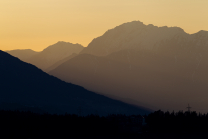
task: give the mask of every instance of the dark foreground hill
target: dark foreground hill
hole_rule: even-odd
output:
[[[148,110],[141,108],[129,105],[94,93],[86,90],[79,86],[64,82],[56,78],[45,73],[41,70],[30,64],[23,62],[7,53],[0,51],[0,105],[1,109],[9,109],[13,110],[17,109],[24,110],[33,110],[39,112],[45,112],[62,114],[66,112],[73,114],[78,114],[82,115],[93,114],[103,115],[114,114],[144,114],[149,112]]]

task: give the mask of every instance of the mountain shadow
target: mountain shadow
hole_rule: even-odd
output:
[[[70,114],[77,114],[81,115],[96,114],[100,115],[117,114],[144,114],[149,112],[148,110],[134,106],[102,96],[87,90],[79,86],[64,82],[54,77],[47,74],[33,65],[23,62],[5,52],[0,51],[0,108],[8,110],[9,109],[15,110],[16,109],[30,109],[41,112],[45,112],[63,114],[66,112]]]

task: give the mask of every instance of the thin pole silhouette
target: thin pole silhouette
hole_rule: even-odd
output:
[[[188,108],[187,106],[188,112],[190,112],[191,108],[188,103]]]

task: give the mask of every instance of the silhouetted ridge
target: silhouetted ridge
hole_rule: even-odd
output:
[[[51,45],[43,50],[43,51],[33,54],[32,51],[26,50],[17,50],[9,51],[10,54],[21,59],[21,60],[25,62],[30,63],[43,70],[47,72],[49,67],[50,67],[54,64],[66,58],[74,53],[78,54],[84,47],[82,45],[78,44],[69,43],[69,42],[60,41],[56,43],[52,45]]]
[[[125,49],[138,49],[136,50],[143,49],[153,49],[157,46],[154,45],[159,42],[169,40],[173,37],[177,35],[183,36],[187,36],[190,34],[185,33],[182,28],[174,27],[169,27],[165,26],[163,27],[159,27],[152,25],[144,25],[142,22],[138,21],[135,21],[131,22],[125,23],[110,30],[109,30],[99,37],[94,39],[89,45],[80,52],[80,54],[85,53],[87,53],[98,56],[105,56],[113,52],[119,51]]]
[[[45,73],[41,70],[30,64],[25,63],[14,57],[0,50],[0,108],[3,109],[9,109],[9,108],[13,110],[18,109],[23,109],[24,107],[28,109],[39,109],[38,111],[53,113],[57,113],[64,114],[65,112],[83,115],[92,114],[106,115],[111,113],[136,114],[145,113],[148,111],[114,100],[113,100],[86,90],[84,88],[64,82],[56,78]]]
[[[47,73],[56,68],[60,65],[69,60],[77,56],[79,54],[74,53],[69,56],[57,62],[45,70],[46,73],[47,71]]]
[[[57,50],[57,47],[60,49],[62,49],[66,48],[70,46],[75,46],[79,48],[80,48],[84,47],[82,45],[77,43],[78,44],[69,43],[71,42],[58,41],[58,42],[52,45],[51,45],[43,50],[44,51],[48,51],[46,50],[50,51]],[[58,52],[59,51],[61,50],[58,50]]]
[[[34,51],[30,49],[17,49],[15,50],[5,51],[15,57],[17,57],[21,60],[23,61],[27,61],[27,59],[31,58],[33,56],[37,55],[39,52]]]

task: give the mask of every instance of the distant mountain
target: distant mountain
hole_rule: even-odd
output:
[[[140,90],[134,88],[136,87],[137,88],[135,80],[136,79],[138,74],[136,70],[132,70],[135,72],[130,71],[130,67],[128,63],[124,63],[104,57],[100,57],[87,54],[81,54],[71,59],[59,66],[55,69],[49,72],[49,74],[59,78],[67,82],[70,82],[75,84],[80,85],[88,89],[111,97],[117,99],[130,103],[137,105],[150,107],[150,105],[148,105],[144,102],[139,101],[140,100],[135,99],[134,95],[133,99],[138,101],[139,102],[133,103],[132,102],[134,101],[125,101],[129,98],[132,98],[131,92],[132,93],[138,92],[137,93],[137,98],[140,97]],[[136,77],[131,79],[130,81],[130,77]]]
[[[45,70],[46,73],[47,71],[47,73],[52,70],[54,69],[65,62],[73,58],[79,54],[74,53],[69,56],[57,62]]]
[[[158,43],[160,43],[163,41],[170,40],[174,37],[179,35],[187,37],[189,35],[183,31],[183,29],[176,27],[172,27],[168,28],[167,26],[162,27],[158,27],[150,24],[151,25],[144,25],[142,22],[138,21],[134,21],[132,22],[128,22],[109,30],[99,37],[94,39],[89,45],[80,52],[80,54],[85,53],[94,55],[99,56],[105,56],[110,54],[113,52],[115,52],[126,49],[132,49],[136,50],[145,49],[152,49],[157,48]]]
[[[53,75],[65,81],[80,85],[90,90],[95,91],[108,96],[112,95],[120,100],[138,105],[148,106],[154,109],[173,110],[185,110],[187,104],[190,103],[194,106],[194,110],[205,112],[208,110],[208,95],[206,92],[208,88],[208,31],[203,31],[193,34],[187,34],[182,29],[175,27],[156,27],[152,25],[145,25],[140,22],[132,22],[130,23],[126,23],[111,30],[107,31],[104,35],[93,40],[88,47],[83,49],[78,56],[71,59],[49,72],[49,74]]]
[[[60,41],[60,42],[57,43],[48,47],[41,52],[39,54],[32,57],[26,61],[26,62],[30,63],[43,70],[44,71],[51,66],[57,62],[66,58],[74,53],[78,53],[77,54],[84,48],[82,45],[78,44],[74,44]]]
[[[110,59],[115,55],[121,59],[123,54],[127,53],[123,51],[114,53],[106,57],[100,57],[87,54],[83,54],[79,55],[72,59],[66,62],[50,72],[49,74],[59,78],[67,82],[70,82],[84,87],[88,89],[99,93],[108,96],[127,102],[132,104],[149,107],[153,109],[159,109],[169,106],[163,103],[169,104],[165,101],[162,102],[161,93],[159,96],[159,91],[164,91],[168,90],[167,86],[170,84],[174,84],[175,82],[171,80],[167,83],[163,82],[169,79],[174,79],[175,75],[170,74],[165,72],[168,68],[169,71],[173,66],[167,65],[171,67],[166,67],[166,65],[162,65],[169,63],[161,56],[156,56],[152,57],[152,53],[151,52],[144,58],[142,58],[141,52],[128,51],[132,53],[130,59],[136,58],[134,62],[132,59],[132,63],[125,62],[114,59]],[[164,105],[162,106],[157,104],[159,100]],[[163,60],[163,63],[154,62],[158,60]],[[137,60],[141,64],[133,64]],[[157,89],[157,92],[153,91],[152,89]],[[158,97],[154,95],[158,93]],[[150,60],[146,61],[145,59],[146,58]],[[159,66],[161,66],[162,72],[159,67]],[[173,70],[177,69],[174,66]],[[157,79],[161,80],[159,83]],[[159,65],[157,66],[154,68],[155,65]],[[153,98],[149,96],[154,96]],[[130,101],[127,99],[132,99]],[[165,96],[169,94],[163,95]],[[156,70],[158,68],[160,69]]]
[[[25,61],[30,58],[38,54],[39,53],[30,49],[22,49],[24,50],[16,49],[18,50],[5,51],[15,57],[19,58],[20,60]]]
[[[80,115],[95,114],[103,115],[112,114],[142,114],[150,112],[145,109],[134,106],[129,105],[94,93],[86,90],[84,88],[68,83],[62,81],[54,77],[47,74],[41,70],[30,64],[23,62],[7,53],[0,51],[0,109],[23,110],[32,110],[40,112],[46,112],[53,113],[64,114],[65,112],[73,114],[82,114]]]

